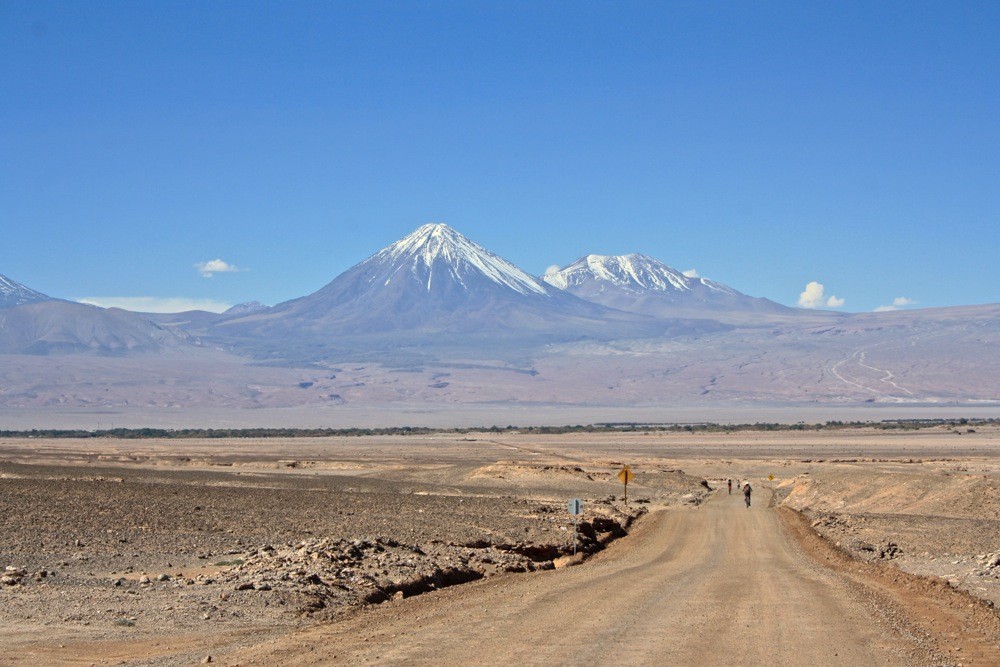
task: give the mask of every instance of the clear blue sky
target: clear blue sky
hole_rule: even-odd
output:
[[[426,222],[444,221],[533,274],[588,254],[647,253],[681,270],[692,269],[751,294],[793,305],[808,281],[819,281],[851,311],[870,310],[904,296],[929,306],[1000,302],[1000,2],[622,2],[16,2],[0,0],[0,272],[55,297],[118,296],[276,302],[312,292],[358,261]],[[219,258],[244,270],[203,278],[194,264]]]

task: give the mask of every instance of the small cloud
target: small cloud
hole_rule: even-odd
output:
[[[156,313],[173,313],[194,310],[202,310],[216,313],[220,313],[230,308],[232,304],[211,299],[203,299],[179,297],[86,297],[77,299],[77,302],[107,308],[119,308],[135,312]]]
[[[553,275],[559,271],[560,267],[557,265],[553,264],[546,269],[544,275],[549,276]]]
[[[891,312],[907,306],[913,305],[918,303],[917,301],[908,297],[902,296],[894,298],[891,305],[885,305],[877,307],[873,312]]]
[[[234,265],[230,264],[223,260],[218,258],[209,261],[196,263],[194,266],[203,277],[210,278],[216,273],[236,272],[243,271]]]
[[[798,301],[798,305],[803,308],[815,309],[825,305],[832,308],[837,308],[842,307],[845,303],[845,299],[839,298],[834,295],[826,295],[824,286],[816,281],[811,281],[806,286],[805,290],[800,295]]]
[[[683,275],[689,278],[700,278],[699,272],[695,269],[688,269],[690,270],[683,271]]]

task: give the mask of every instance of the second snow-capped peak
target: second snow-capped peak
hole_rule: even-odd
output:
[[[608,283],[625,290],[637,292],[687,292],[700,285],[713,291],[731,294],[737,294],[731,288],[707,279],[688,276],[647,255],[637,254],[610,256],[590,254],[564,268],[545,275],[542,279],[552,286],[565,290],[591,283]]]

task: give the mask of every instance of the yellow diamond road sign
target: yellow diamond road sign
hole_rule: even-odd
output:
[[[622,469],[617,475],[618,479],[625,485],[629,484],[634,478],[634,474],[628,465],[625,465]]]

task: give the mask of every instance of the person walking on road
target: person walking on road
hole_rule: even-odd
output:
[[[728,492],[731,496],[732,490],[732,479],[729,479],[727,480],[728,484]]]
[[[744,485],[743,490],[745,498],[746,507],[750,509],[751,503],[751,499],[752,489],[748,480]]]

